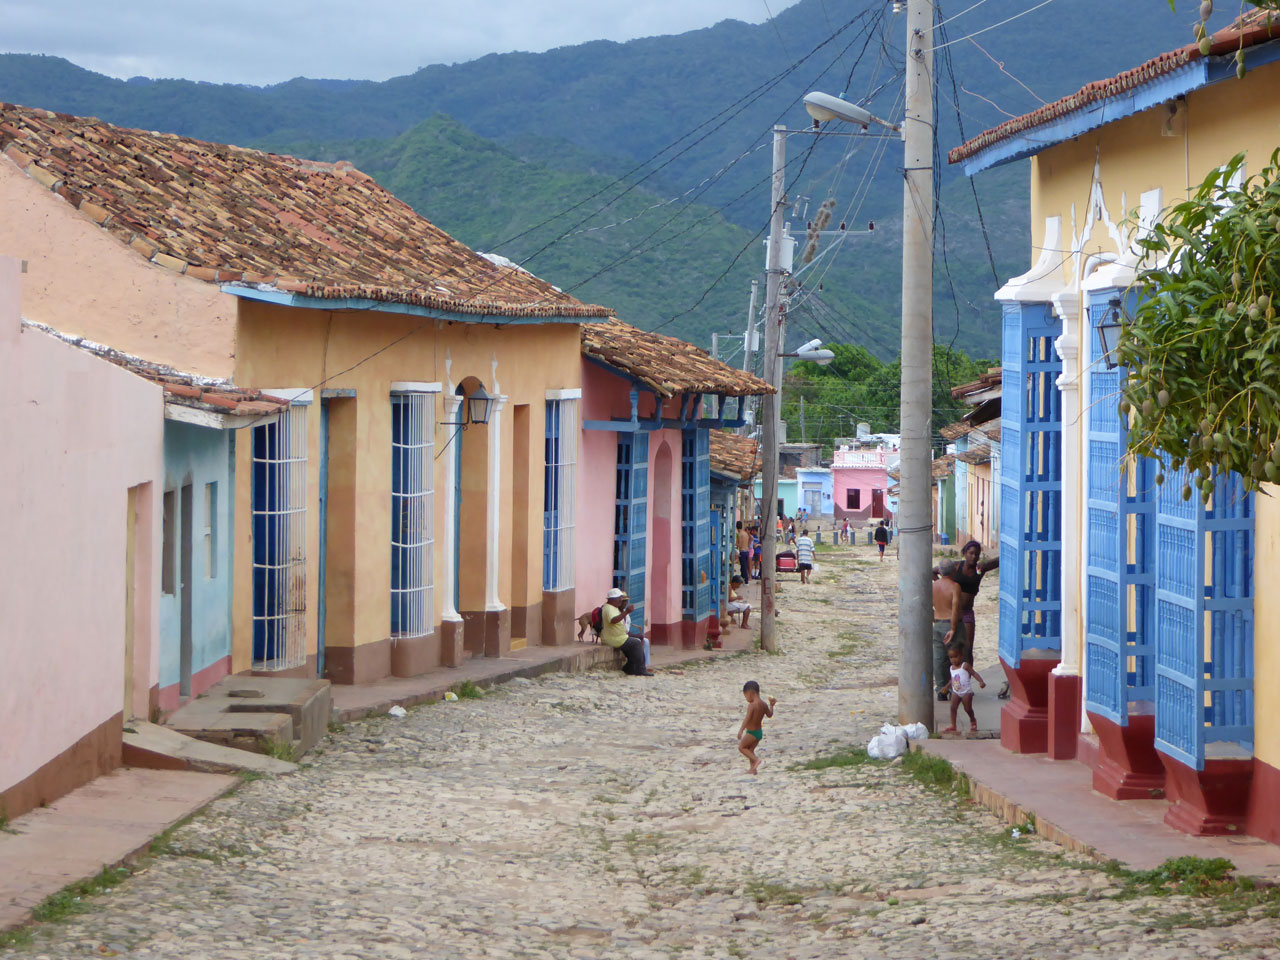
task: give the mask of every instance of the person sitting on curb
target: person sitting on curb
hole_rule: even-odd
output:
[[[601,629],[600,640],[602,644],[620,650],[625,658],[623,672],[632,676],[654,676],[646,667],[642,639],[628,634],[629,614],[635,610],[635,606],[629,603],[627,595],[617,587],[609,589],[601,614]]]
[[[735,618],[734,622],[743,628],[747,628],[751,609],[751,605],[743,599],[737,591],[743,584],[743,579],[738,576],[734,576],[731,581],[728,596],[727,608],[733,620],[733,615],[741,614],[740,622]]]

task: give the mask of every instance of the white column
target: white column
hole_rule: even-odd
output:
[[[1062,371],[1057,380],[1061,395],[1061,454],[1063,479],[1061,491],[1062,529],[1061,566],[1062,576],[1061,629],[1061,661],[1052,671],[1059,676],[1081,676],[1083,635],[1079,629],[1081,588],[1080,572],[1083,568],[1082,538],[1071,532],[1084,530],[1081,506],[1081,432],[1080,421],[1081,413],[1078,321],[1064,315],[1064,333],[1055,340],[1055,349],[1062,361]]]
[[[500,494],[502,475],[501,450],[501,411],[508,396],[498,396],[493,399],[488,427],[488,438],[489,442],[487,491],[488,495],[487,524],[486,601],[485,611],[499,611],[505,609],[498,596],[498,582],[500,562],[499,540],[500,526],[499,510],[501,501]]]
[[[447,426],[446,445],[440,445],[444,462],[444,535],[440,539],[444,546],[444,559],[440,581],[443,593],[442,621],[462,622],[454,603],[456,570],[455,563],[457,552],[457,520],[459,505],[457,498],[457,446],[462,440],[459,426]],[[443,395],[445,420],[449,424],[458,424],[461,414],[462,398],[450,392]]]

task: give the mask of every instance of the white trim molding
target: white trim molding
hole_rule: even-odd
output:
[[[549,401],[561,400],[578,399],[582,397],[582,388],[566,388],[562,389],[547,390],[545,394],[545,399]]]
[[[390,393],[442,393],[442,386],[440,382],[393,381],[390,385]]]

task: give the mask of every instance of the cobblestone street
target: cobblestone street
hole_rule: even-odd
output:
[[[334,731],[303,771],[283,779],[250,781],[186,825],[141,872],[92,902],[89,912],[38,929],[32,942],[0,956],[57,960],[87,956],[204,960],[240,958],[601,958],[1072,957],[1275,957],[1280,949],[1280,921],[1181,896],[1126,895],[1123,881],[1034,837],[1016,838],[987,811],[921,784],[901,765],[871,764],[800,770],[803,762],[864,743],[896,710],[895,560],[875,563],[868,548],[819,555],[820,572],[813,586],[783,581],[780,654],[728,657],[641,679],[603,672],[517,681],[479,698],[423,706],[402,719],[376,718]],[[779,699],[776,718],[766,722],[760,776],[750,777],[734,744],[748,678]],[[994,662],[994,577],[979,597],[979,664]],[[987,675],[989,697],[1002,678]]]

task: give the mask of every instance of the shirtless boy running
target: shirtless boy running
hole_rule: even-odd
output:
[[[739,750],[750,762],[749,773],[756,774],[761,762],[754,752],[756,747],[763,738],[763,718],[772,716],[776,698],[770,696],[767,703],[761,698],[759,684],[753,680],[744,685],[743,692],[748,704],[746,715],[738,732]]]

